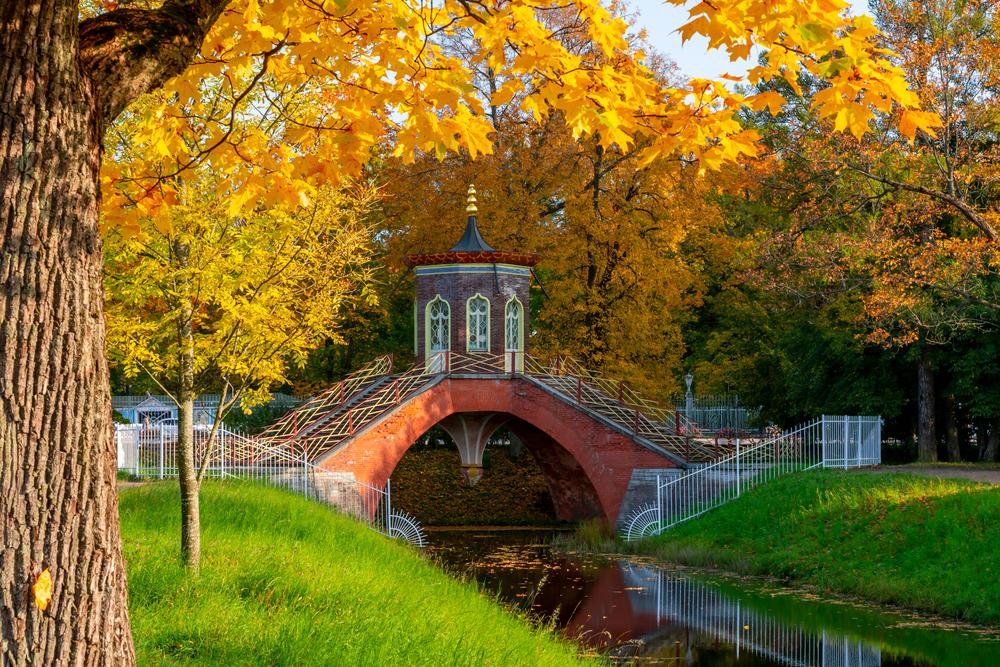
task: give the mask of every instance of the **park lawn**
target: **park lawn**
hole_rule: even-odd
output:
[[[870,474],[823,471],[791,475],[763,485],[721,508],[643,543],[639,549],[670,561],[691,565],[716,567],[740,573],[768,575],[810,583],[826,591],[856,595],[872,601],[890,603],[983,624],[1000,625],[1000,487],[953,479],[938,479],[905,474]]]
[[[123,542],[129,581],[129,605],[139,664],[264,665],[577,665],[577,649],[547,630],[534,628],[467,584],[451,578],[417,555],[412,548],[392,541],[323,506],[283,491],[246,483],[206,483],[202,491],[203,562],[199,577],[189,577],[179,563],[179,498],[176,482],[151,484],[120,491]]]

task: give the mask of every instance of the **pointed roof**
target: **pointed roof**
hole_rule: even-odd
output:
[[[476,193],[474,185],[470,185],[468,189],[467,208],[466,210],[468,214],[467,223],[464,234],[461,238],[449,251],[455,252],[488,252],[496,250],[484,241],[477,227],[477,216]]]
[[[468,219],[463,236],[452,248],[443,252],[407,255],[405,261],[409,267],[455,263],[460,264],[478,263],[509,264],[531,267],[538,263],[540,257],[536,253],[500,251],[487,244],[477,228],[477,204],[475,187],[471,184],[468,190],[467,207]]]

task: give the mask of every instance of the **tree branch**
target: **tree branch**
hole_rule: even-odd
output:
[[[997,240],[997,233],[985,218],[978,213],[975,209],[959,199],[947,193],[922,186],[909,184],[884,177],[871,172],[862,167],[847,163],[847,167],[873,180],[892,187],[912,192],[926,195],[946,203],[955,208],[968,220],[975,226],[991,241]]]
[[[93,85],[102,132],[129,104],[140,96],[161,86],[166,80],[183,72],[198,52],[208,32],[230,0],[167,0],[160,9],[152,10],[122,8],[87,19],[79,25],[79,55],[82,71]]]

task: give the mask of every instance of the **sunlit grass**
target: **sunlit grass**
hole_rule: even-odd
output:
[[[900,474],[862,474],[821,472],[789,476],[768,484],[703,517],[672,530],[644,546],[663,557],[688,564],[717,566],[742,572],[764,574],[809,582],[831,591],[856,594],[875,601],[895,603],[981,623],[1000,624],[1000,488],[961,480],[939,479]]]
[[[131,616],[140,664],[272,665],[558,665],[578,663],[575,647],[556,638],[550,630],[533,628],[475,591],[474,586],[449,578],[404,545],[397,544],[317,504],[278,490],[243,484],[206,484],[203,491],[203,568],[198,578],[188,577],[178,563],[179,503],[175,484],[165,482],[121,491],[122,532],[128,566]]]

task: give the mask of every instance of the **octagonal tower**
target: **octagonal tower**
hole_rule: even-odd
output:
[[[527,333],[529,329],[529,294],[532,268],[540,258],[536,253],[496,250],[484,241],[477,227],[476,193],[473,185],[468,189],[467,224],[462,238],[448,251],[406,256],[406,263],[415,271],[415,352],[418,360],[427,360],[440,352],[449,351],[463,354],[504,355],[505,370],[510,371],[512,362],[518,371],[523,363],[523,353],[527,352]]]

